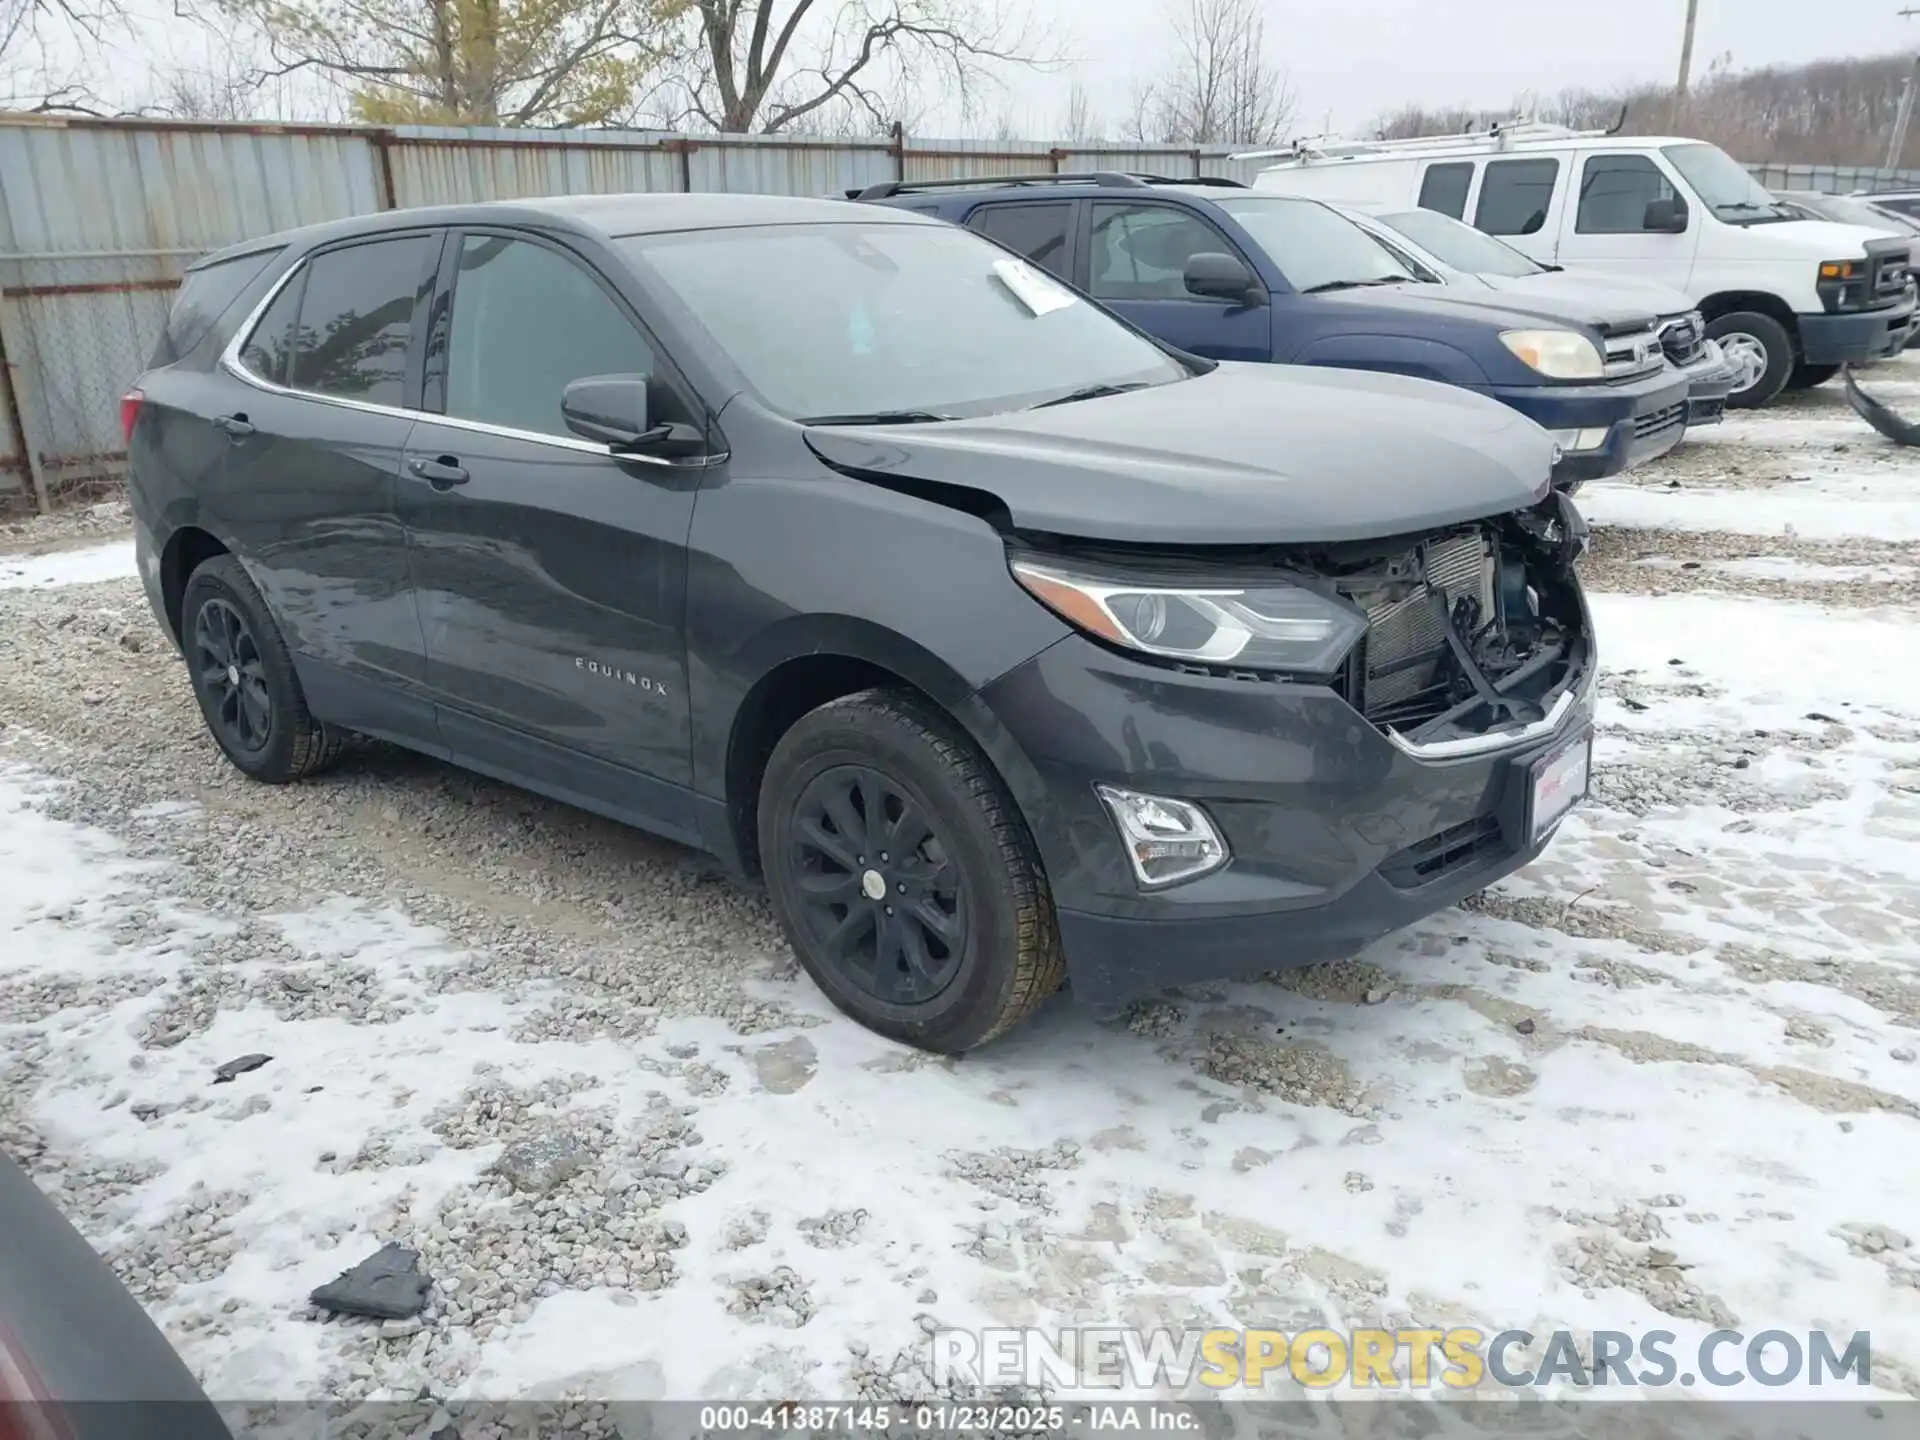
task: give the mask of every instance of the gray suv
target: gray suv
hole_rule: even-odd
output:
[[[1556,447],[1541,429],[1495,400],[1400,376],[1205,361],[1169,348],[990,240],[906,211],[798,199],[677,195],[600,197],[386,213],[283,235],[209,257],[190,273],[150,368],[124,400],[140,569],[216,744],[246,774],[277,784],[319,772],[358,734],[379,737],[711,851],[744,877],[760,876],[800,960],[837,1006],[879,1032],[934,1050],[961,1052],[1004,1031],[1063,982],[1091,1002],[1344,955],[1485,885],[1537,856],[1585,785],[1596,655],[1574,564],[1586,529],[1549,481]]]

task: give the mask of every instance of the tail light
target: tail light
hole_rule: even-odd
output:
[[[17,1336],[4,1322],[0,1320],[0,1440],[73,1440],[73,1431],[26,1354]]]
[[[123,433],[123,441],[129,444],[137,424],[144,397],[143,392],[137,388],[128,391],[120,399],[120,415]]]

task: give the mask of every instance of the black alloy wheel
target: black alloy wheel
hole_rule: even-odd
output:
[[[877,688],[842,697],[801,716],[775,743],[759,785],[755,812],[760,866],[783,931],[809,976],[842,1012],[881,1035],[937,1053],[961,1054],[996,1037],[1028,1015],[1064,982],[1064,968],[1050,892],[1037,847],[1002,778],[964,730],[923,696]]]
[[[181,646],[196,698],[211,736],[234,766],[253,778],[278,784],[306,777],[333,763],[346,749],[349,733],[321,722],[310,713],[288,648],[276,620],[243,566],[231,555],[221,554],[204,561],[188,579],[180,604]]]
[[[793,818],[794,880],[809,931],[817,940],[821,957],[867,995],[892,1005],[921,1005],[936,998],[955,978],[968,933],[965,894],[960,871],[924,807],[898,780],[869,767],[842,764],[821,772],[803,790]]]
[[[210,598],[200,607],[194,622],[192,662],[197,683],[209,701],[208,722],[227,749],[253,754],[265,749],[271,737],[273,709],[257,643],[245,618],[236,607],[222,599]]]

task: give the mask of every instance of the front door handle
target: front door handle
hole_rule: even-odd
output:
[[[444,490],[467,483],[470,477],[468,471],[460,465],[456,457],[444,455],[435,459],[415,458],[409,461],[409,468],[413,474],[428,481],[437,490]]]
[[[229,415],[215,416],[214,424],[229,436],[238,439],[254,434],[256,429],[242,412]]]

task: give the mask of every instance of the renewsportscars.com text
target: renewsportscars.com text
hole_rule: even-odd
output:
[[[1180,1391],[1193,1384],[1217,1391],[1253,1390],[1287,1378],[1313,1390],[1344,1386],[1360,1389],[1599,1387],[1871,1386],[1871,1337],[1863,1330],[1840,1340],[1821,1332],[1718,1330],[1692,1346],[1670,1331],[1485,1331],[1471,1327],[1284,1331],[1274,1330],[1143,1331],[1115,1328],[1083,1328],[1052,1335],[1030,1330],[938,1331],[930,1338],[935,1382],[1089,1390]]]

